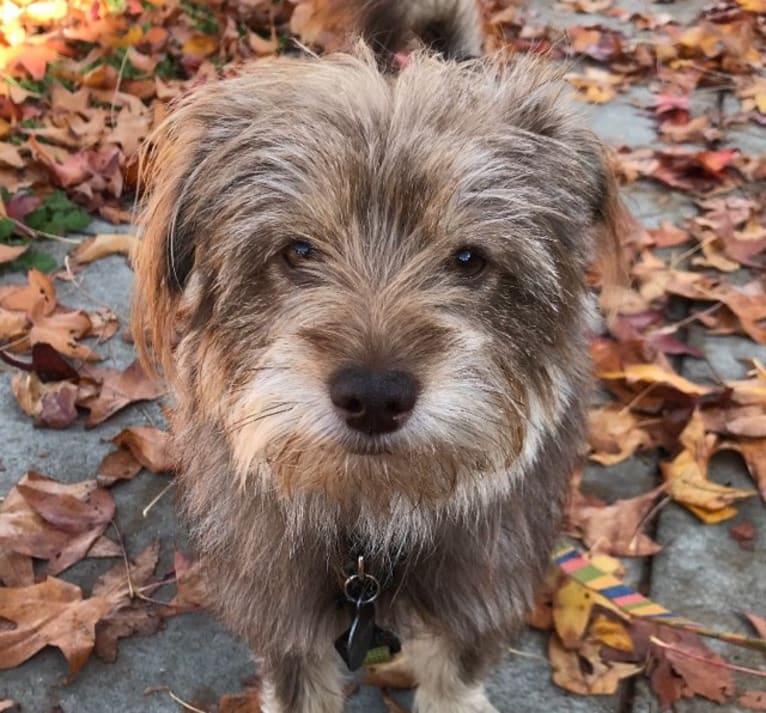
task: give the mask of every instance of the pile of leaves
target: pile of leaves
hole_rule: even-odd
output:
[[[573,474],[565,528],[598,570],[622,579],[624,566],[617,558],[650,557],[663,550],[654,530],[654,516],[670,501],[690,511],[703,527],[731,520],[742,500],[766,497],[766,366],[750,358],[743,378],[692,381],[678,373],[681,360],[705,360],[705,353],[687,339],[689,327],[766,344],[766,296],[762,277],[766,262],[766,159],[725,143],[728,130],[758,129],[766,123],[764,0],[721,0],[683,27],[659,3],[643,13],[628,13],[613,0],[564,0],[558,8],[573,14],[565,34],[539,21],[534,9],[504,0],[482,0],[489,50],[536,52],[567,61],[569,82],[583,101],[599,104],[619,101],[631,86],[647,86],[651,99],[640,109],[656,126],[657,142],[650,147],[617,146],[616,160],[623,185],[644,182],[693,198],[697,213],[682,223],[635,229],[624,237],[631,282],[606,305],[612,318],[591,344],[595,370],[608,399],[589,411],[589,459],[607,468],[640,454],[659,458],[656,486],[634,498],[607,502],[589,493],[580,472]],[[0,269],[23,270],[26,276],[0,286],[0,357],[10,367],[12,390],[20,408],[41,428],[96,427],[133,402],[158,399],[162,388],[134,362],[122,371],[102,366],[101,343],[119,336],[120,318],[107,307],[91,311],[69,308],[57,296],[57,283],[74,282],[91,261],[116,253],[130,257],[136,238],[123,234],[100,235],[78,245],[59,272],[41,242],[84,229],[93,214],[115,223],[131,221],[140,149],[175,97],[270,54],[338,47],[345,29],[330,22],[329,0],[82,0],[41,2],[14,0],[2,6],[0,22]],[[60,648],[74,677],[92,654],[114,661],[121,637],[156,632],[166,618],[205,606],[196,565],[176,551],[169,571],[160,571],[160,544],[152,544],[131,560],[116,524],[112,489],[146,471],[171,473],[165,432],[149,425],[126,428],[112,440],[116,448],[83,483],[65,483],[33,471],[23,476],[0,505],[0,669],[18,666],[47,645]],[[613,694],[622,681],[645,674],[665,711],[683,697],[699,696],[721,703],[736,700],[744,710],[766,710],[766,693],[736,687],[734,672],[761,679],[765,672],[735,665],[730,658],[710,652],[700,630],[636,616],[554,566],[530,622],[548,633],[548,651],[555,684],[582,695]],[[710,461],[721,451],[737,452],[750,475],[753,487],[739,488],[716,482]],[[62,578],[74,563],[93,557],[117,559],[88,592]],[[414,685],[403,661],[367,672],[367,683],[384,687]],[[219,712],[260,710],[256,681],[239,694],[222,698]],[[753,548],[758,525],[740,522],[731,532],[744,549]],[[748,614],[748,637],[766,639],[764,611]],[[694,99],[705,94],[719,98],[701,111]],[[386,694],[386,705],[395,713],[402,709]]]

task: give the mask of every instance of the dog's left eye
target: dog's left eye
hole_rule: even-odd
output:
[[[299,240],[291,242],[285,249],[283,253],[286,263],[293,268],[300,266],[305,261],[315,257],[316,251],[314,247],[307,241]]]
[[[472,248],[464,247],[459,249],[454,253],[453,260],[454,266],[459,270],[461,274],[467,277],[476,277],[484,271],[487,261],[479,252]]]

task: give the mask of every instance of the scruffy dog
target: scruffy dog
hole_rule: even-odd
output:
[[[203,86],[177,105],[155,138],[151,187],[138,263],[134,331],[145,358],[160,362],[176,399],[171,425],[180,497],[219,616],[254,649],[261,662],[267,713],[339,713],[344,705],[342,650],[353,667],[385,630],[401,639],[420,685],[415,698],[418,713],[489,713],[483,682],[524,620],[556,537],[567,476],[577,456],[589,383],[587,334],[595,309],[584,275],[599,247],[615,240],[616,193],[602,147],[560,99],[560,82],[544,62],[532,59],[455,61],[478,50],[475,12],[468,2],[390,0],[389,6],[451,12],[421,35],[440,51],[416,51],[397,74],[363,44],[333,56],[259,61],[239,77]],[[405,43],[416,20],[402,10],[381,44],[386,53]]]

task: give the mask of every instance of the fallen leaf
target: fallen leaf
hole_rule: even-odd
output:
[[[56,294],[52,279],[38,270],[33,269],[28,272],[28,284],[19,286],[11,285],[0,287],[0,306],[6,309],[26,312],[30,312],[39,304],[39,314],[50,315],[56,307]]]
[[[32,362],[24,362],[11,357],[4,352],[0,352],[0,359],[17,368],[29,372],[34,372],[42,383],[55,382],[65,380],[77,380],[79,376],[78,372],[49,344],[41,342],[32,346]]]
[[[602,553],[614,556],[652,556],[663,548],[641,530],[647,523],[647,518],[663,488],[658,488],[643,495],[629,499],[618,500],[609,505],[593,505],[582,499],[573,498],[567,510],[567,521],[570,534],[581,538],[593,553]],[[562,635],[563,642],[568,640]]]
[[[745,521],[731,527],[729,531],[732,538],[737,541],[741,549],[748,551],[753,551],[755,546],[754,540],[757,531],[754,525],[750,521]]]
[[[99,596],[83,600],[80,588],[62,580],[50,577],[44,582],[27,587],[10,587],[0,588],[0,616],[17,625],[12,630],[0,630],[0,668],[5,669],[15,668],[47,646],[53,646],[59,648],[69,663],[70,676],[76,674],[88,659],[94,647],[96,623],[109,611],[109,603]]]
[[[9,587],[14,587],[27,586],[34,583],[34,570],[32,558],[21,554],[10,551],[0,551],[0,583]],[[0,513],[0,522],[2,518],[2,513]]]
[[[658,384],[670,387],[682,394],[690,396],[701,396],[711,393],[711,388],[693,382],[673,372],[669,368],[656,364],[637,364],[626,366],[623,371],[600,373],[600,377],[607,380],[624,379],[629,385],[639,382],[647,384]]]
[[[548,652],[552,668],[552,676],[554,683],[565,690],[582,695],[612,695],[616,692],[622,679],[632,676],[641,671],[641,666],[631,663],[606,663],[601,659],[600,652],[602,644],[596,641],[587,642],[576,651],[571,651],[564,648],[557,636],[550,636]]]
[[[699,410],[695,410],[679,439],[683,449],[673,460],[660,463],[660,467],[667,486],[667,492],[678,503],[686,507],[705,523],[712,524],[736,516],[736,510],[730,506],[738,500],[755,496],[755,491],[719,485],[708,478],[708,463],[715,446],[716,438],[714,434],[706,434],[703,419]]]
[[[29,313],[29,318],[32,324],[28,337],[31,344],[45,343],[50,345],[61,354],[76,359],[88,361],[98,361],[102,358],[88,347],[76,341],[81,338],[88,335],[91,329],[91,322],[86,312],[82,311],[56,312],[47,315],[42,312],[42,305],[38,304]]]
[[[42,382],[35,372],[28,373],[16,373],[11,380],[11,389],[20,407],[25,413],[33,418],[35,426],[57,429],[66,429],[77,419],[78,415],[76,404],[78,393],[78,386],[68,381],[62,381],[47,383]]]
[[[114,515],[114,503],[108,491],[98,488],[94,480],[71,484],[62,483],[34,472],[29,472],[11,490],[0,505],[0,544],[4,551],[49,561],[46,570],[48,574],[58,574],[87,555],[90,548],[101,536]]]
[[[125,449],[120,449],[106,455],[99,465],[96,478],[98,483],[103,487],[109,487],[119,481],[124,481],[133,479],[141,470],[142,466],[129,450]]]
[[[718,450],[733,450],[739,453],[743,458],[750,474],[756,485],[761,495],[762,499],[766,502],[766,438],[756,438],[752,439],[745,439],[737,441],[728,441],[721,442],[718,446]]]
[[[176,594],[168,605],[162,612],[163,616],[172,616],[206,607],[208,597],[200,563],[196,561],[191,562],[179,551],[175,551],[174,556],[174,570],[176,581]]]
[[[628,459],[638,451],[652,446],[653,442],[649,433],[638,425],[638,420],[632,412],[620,404],[609,404],[605,406],[590,409],[588,413],[588,441],[591,448],[590,459],[603,465],[613,465]]]
[[[26,251],[29,246],[28,244],[17,246],[10,246],[0,243],[0,264],[10,262],[16,259]]]
[[[97,396],[87,398],[79,404],[90,411],[86,424],[87,427],[93,427],[101,423],[129,404],[139,401],[156,399],[164,393],[163,389],[147,375],[138,361],[134,362],[122,372],[112,369],[90,367],[81,373],[100,383],[100,390]]]
[[[124,233],[99,234],[84,240],[70,253],[75,263],[84,264],[115,254],[130,256],[138,244],[137,236]]]
[[[145,468],[154,473],[170,472],[173,468],[168,449],[168,433],[157,428],[144,426],[134,426],[123,430],[111,441],[116,445],[129,450],[137,461]]]
[[[756,631],[759,637],[766,640],[766,618],[745,611],[744,615]]]
[[[93,587],[92,596],[104,598],[110,604],[110,611],[96,625],[95,653],[102,659],[110,662],[116,660],[119,639],[135,635],[148,635],[156,632],[162,624],[162,618],[157,607],[139,597],[148,596],[159,586],[158,582],[150,583],[159,559],[160,550],[159,541],[149,545],[131,561],[128,568],[121,562],[102,576]]]
[[[219,703],[218,709],[219,713],[262,713],[260,690],[254,687],[246,687],[244,690],[236,694],[227,694],[222,697]]]
[[[766,691],[746,690],[738,699],[738,704],[749,710],[760,711],[766,711]]]

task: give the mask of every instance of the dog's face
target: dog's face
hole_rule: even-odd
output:
[[[204,88],[177,109],[159,136],[155,178],[138,269],[136,338],[147,329],[188,414],[206,419],[226,434],[235,479],[265,483],[284,494],[318,490],[337,500],[357,498],[382,505],[399,496],[413,502],[442,501],[474,484],[505,483],[532,463],[544,434],[555,426],[587,369],[584,336],[591,303],[583,276],[598,236],[611,231],[613,191],[598,143],[555,106],[555,87],[541,65],[530,61],[510,70],[415,58],[396,80],[382,76],[368,56],[268,63],[240,78]]]

